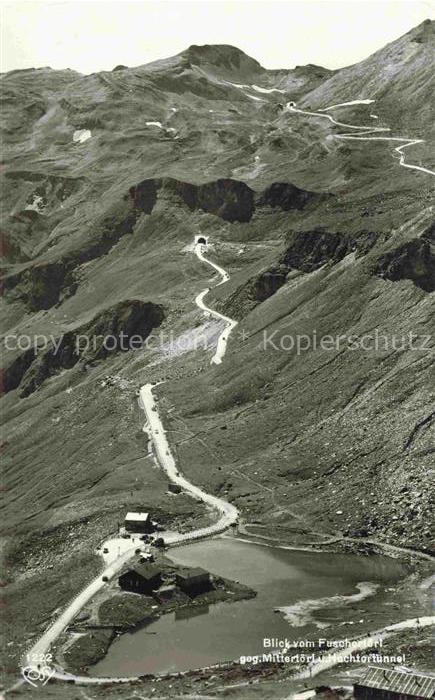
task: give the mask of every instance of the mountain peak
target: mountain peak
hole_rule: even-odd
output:
[[[190,62],[201,65],[208,65],[227,70],[245,72],[257,73],[264,70],[258,61],[249,56],[235,46],[222,44],[207,45],[192,45],[181,54],[185,58]]]
[[[433,41],[435,34],[435,21],[429,20],[431,19],[426,19],[420,24],[411,30],[408,34],[412,41],[419,43],[423,43]]]

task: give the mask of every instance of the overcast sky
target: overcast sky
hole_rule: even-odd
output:
[[[64,0],[58,3],[48,0],[41,2],[16,0],[2,3],[2,71],[33,67],[72,68],[84,73],[111,69],[118,64],[134,66],[176,54],[192,44],[219,43],[236,45],[268,68],[287,68],[313,62],[329,68],[337,68],[357,62],[429,17],[435,18],[435,4],[433,0],[382,1],[362,0],[314,0],[258,2],[251,0],[229,2],[224,0],[202,0],[191,2],[182,0],[94,1]]]

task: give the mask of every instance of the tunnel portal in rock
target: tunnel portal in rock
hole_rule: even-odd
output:
[[[207,238],[204,236],[196,236],[195,238],[195,242],[196,244],[207,245]]]

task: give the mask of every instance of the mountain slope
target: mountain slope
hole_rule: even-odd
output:
[[[427,20],[402,37],[381,49],[364,61],[339,71],[317,88],[305,95],[303,104],[315,108],[358,99],[374,99],[373,109],[379,117],[387,121],[391,120],[398,128],[408,130],[409,135],[415,137],[434,138],[434,102],[435,82],[434,73],[432,69],[435,46],[435,22]]]
[[[335,138],[343,128],[322,117],[285,109],[287,101],[317,109],[356,99],[376,99],[373,105],[354,105],[332,113],[338,121],[372,124],[391,130],[391,137],[422,137],[424,142],[406,149],[406,161],[431,167],[431,48],[433,25],[425,23],[358,65],[332,73],[315,65],[271,72],[233,46],[193,46],[177,56],[147,65],[82,76],[70,71],[33,70],[8,73],[0,79],[5,96],[1,218],[4,260],[4,293],[1,304],[4,333],[3,460],[8,502],[3,509],[14,661],[28,641],[95,571],[94,547],[115,530],[126,509],[146,508],[171,529],[187,529],[210,516],[186,496],[170,497],[164,475],[152,466],[137,400],[137,389],[146,382],[168,380],[157,389],[163,416],[180,468],[191,481],[237,504],[245,525],[259,524],[285,542],[318,541],[341,532],[358,540],[367,536],[426,550],[432,546],[426,524],[431,516],[427,479],[433,457],[433,398],[430,361],[434,341],[422,342],[433,330],[433,175],[402,167],[386,141],[345,141]],[[210,292],[207,303],[238,321],[222,366],[209,366],[222,325],[202,314],[193,301],[211,283],[210,272],[192,253],[195,235],[209,239],[208,256],[229,271],[231,280]],[[101,347],[101,335],[141,335],[143,348],[107,350]],[[348,348],[347,337],[387,337],[387,346]],[[328,347],[315,346],[314,339],[332,337]],[[409,333],[417,334],[419,347],[410,346]],[[96,347],[74,347],[77,338]],[[306,348],[294,349],[298,338]]]

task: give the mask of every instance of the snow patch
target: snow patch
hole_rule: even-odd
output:
[[[250,88],[249,87],[251,86],[244,84],[239,84],[228,81],[227,80],[228,84],[229,84],[240,89]]]
[[[33,197],[33,201],[25,207],[25,210],[30,211],[35,211],[38,213],[42,213],[45,207],[43,198],[42,196],[34,195]]]
[[[286,92],[285,91],[281,89],[274,88],[270,89],[263,88],[254,84],[250,87],[256,91],[261,93],[268,94],[275,92],[282,93]]]
[[[162,123],[158,121],[147,121],[146,124],[148,126],[155,126],[159,128],[163,129]]]
[[[309,690],[301,692],[295,694],[291,696],[291,700],[308,700],[311,698],[315,697],[316,693],[316,690]]]
[[[82,130],[76,130],[73,135],[73,142],[79,143],[83,143],[90,138],[91,138],[92,134],[90,130],[80,129]]]
[[[317,610],[327,607],[346,605],[363,600],[374,595],[379,587],[379,584],[368,582],[362,582],[355,585],[359,592],[348,596],[342,595],[337,595],[323,598],[307,600],[302,600],[291,606],[286,606],[277,608],[278,611],[283,613],[286,620],[293,626],[298,627],[313,623],[318,627],[324,627],[326,624],[317,622],[313,618],[312,613]]]
[[[347,102],[341,103],[336,104],[323,109],[318,110],[320,111],[327,111],[335,108],[354,105],[361,104],[370,104],[374,102],[376,100],[372,99],[365,99],[361,100],[355,100]]]

